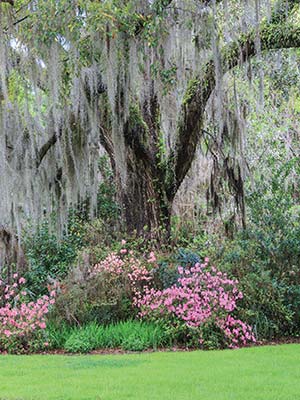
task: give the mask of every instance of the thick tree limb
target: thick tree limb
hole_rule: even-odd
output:
[[[100,134],[100,144],[103,146],[109,157],[113,171],[115,172],[116,168],[115,162],[115,158],[113,142],[110,135],[107,131],[103,126],[99,126]]]
[[[58,137],[58,135],[57,134],[53,134],[48,140],[40,149],[38,152],[38,154],[36,162],[36,167],[39,168],[44,158],[50,149],[56,144]]]
[[[168,182],[167,196],[172,199],[178,189],[190,167],[194,157],[202,126],[206,104],[216,85],[215,62],[212,60],[207,63],[201,76],[191,81],[186,93],[183,103],[177,129],[177,138],[174,150],[169,159],[169,169],[174,169],[173,173],[173,179]],[[255,45],[255,41],[257,33],[259,34],[262,51],[289,48],[296,48],[300,47],[300,26],[296,26],[287,22],[281,23],[264,22],[258,32],[254,31],[242,36],[238,41],[228,44],[221,50],[220,63],[222,74],[226,73],[236,66],[245,62],[249,59],[257,54],[257,49]],[[291,0],[293,6],[296,0]],[[296,4],[300,4],[297,0]],[[170,171],[168,175],[172,175]]]

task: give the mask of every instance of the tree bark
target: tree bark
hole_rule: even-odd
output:
[[[134,233],[162,241],[169,235],[170,229],[171,203],[167,197],[166,190],[164,169],[158,161],[159,152],[158,143],[158,134],[159,130],[158,119],[159,107],[155,95],[144,105],[142,110],[138,109],[135,105],[131,107],[129,117],[124,127],[126,174],[126,184],[120,184],[120,200],[122,205],[123,215],[126,225],[126,229],[128,233]]]
[[[163,241],[170,235],[171,202],[167,198],[165,188],[159,177],[159,173],[153,164],[148,162],[148,160],[141,157],[130,148],[127,148],[126,153],[127,172],[128,176],[126,186],[121,189],[121,200],[123,207],[123,214],[126,225],[126,229],[129,234],[135,233],[135,234]]]
[[[17,237],[10,231],[6,228],[0,225],[0,274],[5,267],[5,273],[9,279],[11,278],[13,273],[17,271],[22,274],[26,268],[26,262],[23,250],[19,242]]]

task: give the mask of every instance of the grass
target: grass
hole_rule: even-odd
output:
[[[125,350],[140,351],[148,349],[155,349],[169,345],[171,340],[169,336],[160,325],[152,323],[146,323],[132,320],[104,326],[99,325],[96,323],[91,323],[83,327],[77,327],[71,328],[64,326],[55,327],[50,325],[48,328],[49,341],[52,349],[64,349],[69,352],[80,353],[86,353],[96,349],[121,348]]]
[[[24,356],[0,356],[0,400],[7,400],[140,400],[268,400],[300,400],[300,345],[289,345],[260,347],[234,350],[203,352],[199,351],[182,353],[152,353],[105,356],[66,356],[46,355]]]

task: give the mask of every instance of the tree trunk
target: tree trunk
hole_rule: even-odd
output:
[[[130,107],[129,116],[124,126],[123,135],[124,140],[123,157],[123,162],[126,164],[120,167],[127,172],[116,170],[117,181],[119,182],[120,203],[122,204],[122,213],[128,234],[134,234],[155,239],[159,242],[165,241],[169,237],[170,231],[171,208],[173,199],[167,196],[167,191],[165,179],[165,169],[159,161],[160,153],[158,142],[159,123],[157,117],[159,108],[155,97],[149,99],[149,103],[145,104],[141,109],[135,104]],[[122,173],[125,178],[120,179]]]
[[[18,241],[18,239],[12,232],[5,228],[0,226],[0,273],[3,273],[3,269],[8,278],[11,278],[13,272],[17,272],[22,274],[26,268],[26,262],[23,250]]]
[[[123,214],[127,232],[131,234],[133,233],[158,240],[160,242],[166,240],[170,234],[170,225],[172,201],[167,198],[164,182],[161,181],[159,172],[154,164],[149,163],[149,160],[145,159],[132,151],[131,149],[127,149],[126,153],[127,175],[127,181],[125,186],[121,190],[121,194],[120,199],[122,203]]]

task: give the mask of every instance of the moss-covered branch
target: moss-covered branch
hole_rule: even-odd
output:
[[[169,168],[174,170],[173,174],[174,178],[169,184],[168,191],[168,197],[171,199],[175,194],[187,173],[193,161],[203,122],[205,107],[216,85],[216,78],[215,74],[216,66],[214,60],[210,60],[205,66],[201,75],[192,80],[188,86],[183,102],[177,126],[177,136],[175,146],[169,160]],[[260,36],[261,50],[266,51],[277,49],[296,48],[300,47],[300,26],[289,23],[287,18],[283,19],[278,18],[279,9],[276,9],[272,19],[268,22],[263,22],[259,30],[252,31],[243,35],[236,41],[224,46],[221,52],[219,61],[222,73],[225,74],[233,68],[245,62],[257,54],[256,37]],[[295,0],[290,0],[290,5],[295,6]]]

